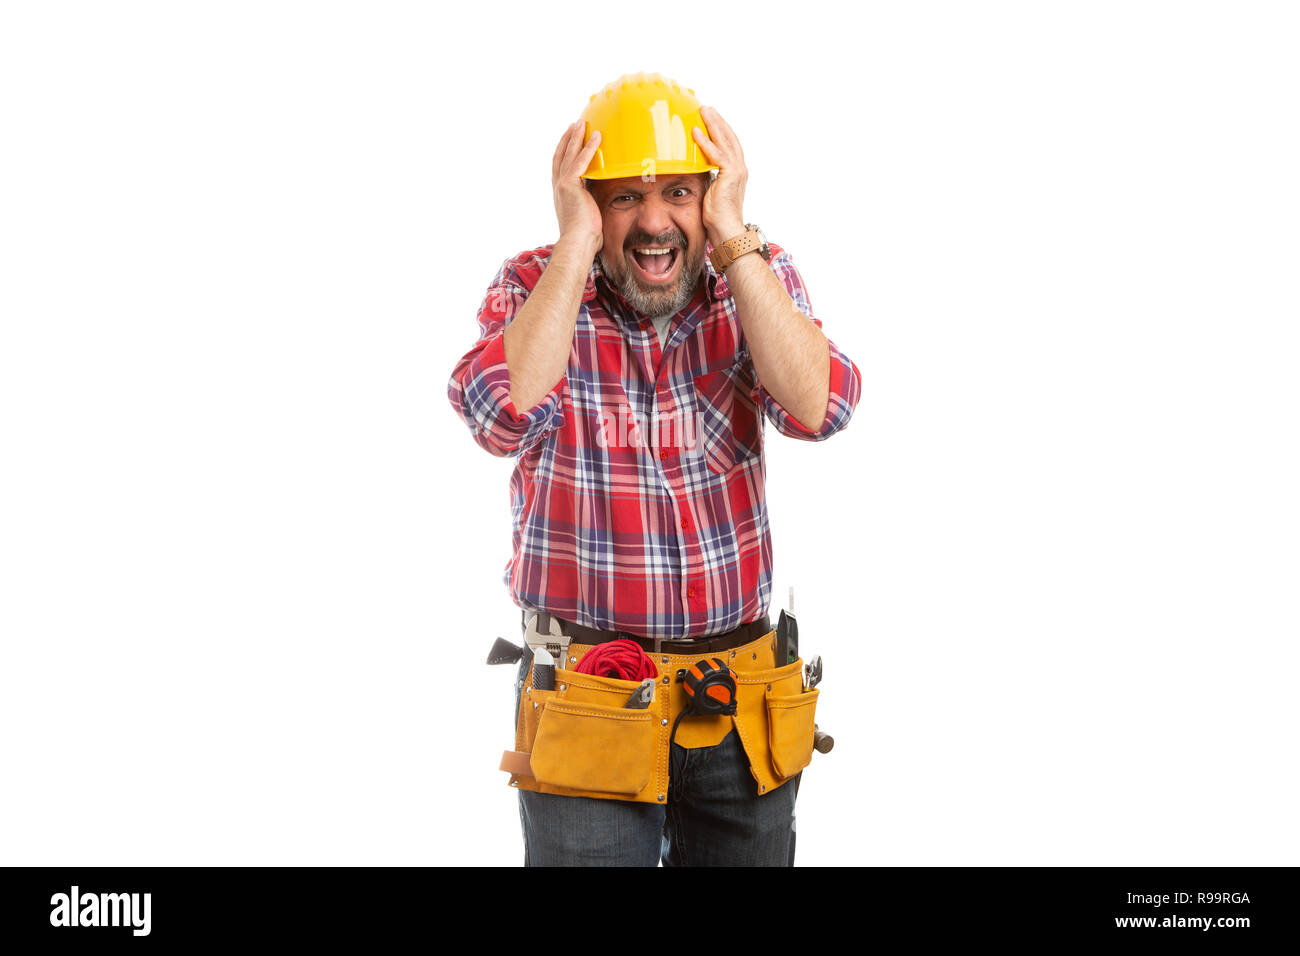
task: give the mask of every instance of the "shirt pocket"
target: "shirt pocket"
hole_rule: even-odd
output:
[[[753,395],[753,383],[743,364],[739,363],[728,368],[696,376],[694,382],[698,414],[695,433],[703,447],[704,458],[710,470],[718,474],[725,474],[734,467],[761,454],[761,432],[758,419],[758,410]]]

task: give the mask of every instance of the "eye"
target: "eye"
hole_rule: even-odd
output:
[[[671,198],[684,198],[689,196],[690,192],[689,188],[681,186],[671,188],[670,193]]]
[[[636,197],[631,194],[621,194],[611,198],[610,205],[617,208],[626,208],[636,201]]]

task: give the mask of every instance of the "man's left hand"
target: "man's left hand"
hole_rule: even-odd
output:
[[[747,176],[747,170],[739,141],[725,120],[711,107],[701,107],[701,117],[707,125],[707,132],[695,126],[692,131],[695,140],[710,164],[719,167],[718,175],[705,193],[702,212],[704,224],[709,239],[715,247],[728,240],[745,232],[742,209]]]

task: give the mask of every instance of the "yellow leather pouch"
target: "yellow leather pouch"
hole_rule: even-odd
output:
[[[502,768],[511,770],[511,784],[521,789],[564,795],[663,803],[667,782],[667,759],[660,759],[661,743],[666,743],[667,731],[663,726],[660,685],[656,685],[656,699],[646,709],[628,709],[625,704],[641,682],[584,674],[562,668],[555,671],[555,690],[533,689],[530,666],[521,700],[516,742],[515,761],[503,760]],[[575,664],[588,648],[574,644],[569,648]],[[528,771],[520,770],[518,757],[527,759]]]
[[[818,688],[808,692],[778,696],[768,691],[767,697],[769,750],[773,769],[777,777],[787,779],[794,776],[810,763],[814,741],[814,719]]]
[[[637,710],[553,699],[545,704],[532,750],[531,763],[534,778],[540,783],[558,787],[634,797],[650,782],[654,768],[656,735],[652,712],[647,709]]]
[[[738,673],[736,728],[741,737],[760,794],[773,790],[795,775],[808,761],[792,770],[805,743],[810,757],[813,743],[812,716],[818,691],[802,694],[802,658],[783,667]],[[787,702],[796,697],[808,697],[813,700],[800,706],[789,706]],[[773,753],[773,740],[779,743],[781,753],[779,764]],[[776,708],[769,708],[769,698],[783,702]],[[807,722],[805,741],[803,730],[805,718]]]

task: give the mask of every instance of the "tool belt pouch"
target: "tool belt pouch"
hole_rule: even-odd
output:
[[[531,775],[516,773],[511,780],[519,788],[559,794],[630,800],[655,800],[653,778],[657,768],[656,749],[660,726],[657,709],[631,709],[621,706],[640,683],[577,673],[561,669],[556,671],[556,690],[537,690],[529,685],[521,700],[515,749],[529,755]]]
[[[769,743],[773,770],[778,777],[787,779],[797,774],[810,763],[813,750],[815,732],[814,719],[818,690],[814,689],[805,693],[777,696],[769,692],[766,698],[768,717]]]
[[[811,762],[815,734],[814,721],[819,689],[803,692],[802,671],[803,663],[802,659],[783,667],[765,671],[740,672],[738,676],[738,710],[735,720],[760,795],[775,789],[796,775]]]
[[[537,782],[557,787],[632,796],[640,792],[649,781],[654,767],[655,728],[650,710],[631,710],[591,704],[577,704],[554,699],[544,706],[530,760]]]

